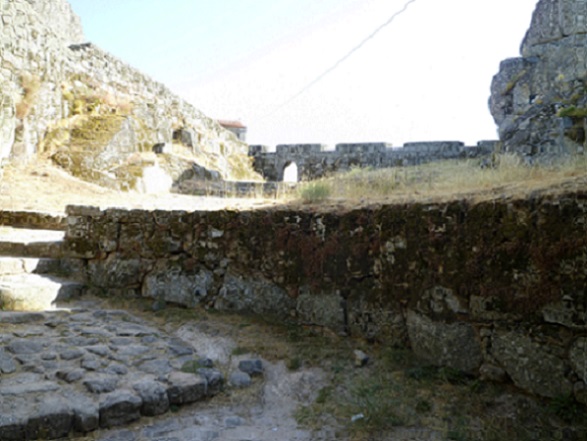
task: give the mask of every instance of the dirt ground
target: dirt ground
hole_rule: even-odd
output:
[[[38,160],[22,166],[12,165],[5,166],[0,177],[0,209],[19,211],[38,211],[52,213],[64,213],[66,205],[86,205],[104,208],[111,207],[153,209],[194,210],[210,210],[229,209],[242,210],[273,206],[280,203],[279,201],[259,199],[241,199],[189,196],[170,193],[147,194],[135,192],[121,192],[108,189],[74,178],[66,172],[45,161]]]

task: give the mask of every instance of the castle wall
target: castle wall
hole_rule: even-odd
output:
[[[249,146],[249,155],[254,158],[254,169],[268,181],[283,181],[285,168],[292,163],[297,164],[299,180],[310,180],[317,179],[336,172],[349,170],[354,167],[364,167],[381,168],[416,165],[447,159],[460,159],[476,157],[491,154],[495,149],[497,141],[480,141],[476,147],[466,147],[461,141],[444,141],[440,142],[414,142],[404,144],[403,148],[395,149],[389,143],[349,143],[337,144],[334,151],[326,150],[326,145],[314,144],[277,145],[275,152],[268,152],[267,146],[255,145]]]
[[[438,204],[404,204],[363,208],[341,213],[328,213],[283,209],[246,211],[188,212],[101,210],[82,207],[68,207],[68,227],[64,247],[65,256],[84,260],[90,292],[112,296],[144,296],[162,304],[170,302],[192,307],[199,305],[225,310],[253,312],[330,328],[336,332],[411,349],[431,363],[447,366],[498,381],[510,381],[528,392],[548,397],[575,393],[576,398],[586,404],[587,290],[587,192],[519,200],[496,200],[473,204],[461,201]]]

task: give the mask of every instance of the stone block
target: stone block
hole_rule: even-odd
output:
[[[246,360],[240,361],[238,366],[239,370],[248,374],[251,376],[259,376],[263,375],[264,371],[263,362],[259,359],[252,360]]]
[[[369,340],[384,341],[389,345],[393,347],[404,347],[408,346],[408,337],[406,323],[399,305],[389,305],[381,304],[376,301],[370,301],[364,293],[351,296],[347,301],[348,323],[350,334],[354,336],[360,336]]]
[[[74,414],[69,402],[63,397],[57,395],[55,396],[47,396],[43,397],[37,407],[32,410],[28,420],[26,429],[27,439],[51,439],[62,438],[68,435],[73,426],[73,420]]]
[[[142,296],[188,307],[194,307],[207,297],[212,286],[213,280],[213,274],[209,271],[203,269],[195,273],[189,273],[182,271],[180,267],[172,265],[163,269],[158,269],[147,275],[144,281],[142,289]]]
[[[229,384],[234,387],[239,388],[245,388],[251,386],[252,382],[251,376],[247,373],[238,371],[239,372],[234,372],[230,375],[229,380]]]
[[[202,400],[206,397],[207,385],[207,380],[203,377],[204,376],[180,372],[172,372],[169,377],[169,385],[167,392],[170,404],[175,405],[187,404]]]
[[[140,419],[140,412],[142,405],[142,401],[140,397],[131,391],[123,390],[117,390],[107,395],[101,400],[99,405],[100,421],[100,427],[107,428],[124,425]]]
[[[83,383],[89,392],[96,394],[103,394],[112,392],[116,389],[119,380],[116,376],[99,374],[96,374],[87,376]]]
[[[296,312],[299,318],[303,323],[324,326],[340,333],[345,333],[346,331],[344,300],[338,292],[330,293],[313,293],[308,291],[302,293],[297,300]]]
[[[196,370],[199,374],[205,378],[207,382],[207,388],[206,392],[208,396],[212,396],[220,392],[224,384],[224,377],[219,370],[210,368],[203,367]]]
[[[112,255],[106,260],[91,260],[88,264],[88,281],[90,285],[107,288],[130,288],[140,286],[140,283],[146,270],[145,263],[138,259],[131,259],[127,260],[116,255]]]
[[[296,307],[296,301],[290,297],[285,290],[273,282],[263,278],[262,276],[242,275],[233,270],[229,269],[224,277],[224,283],[220,289],[214,303],[215,309],[230,311],[251,311],[260,314],[269,313],[279,317],[289,317]]]
[[[502,331],[494,333],[491,345],[491,354],[508,374],[517,386],[526,391],[540,396],[552,398],[563,395],[569,395],[572,391],[572,385],[566,375],[568,367],[564,360],[548,352],[545,347],[533,341],[527,334],[516,331]]]
[[[407,326],[410,343],[415,354],[425,360],[435,365],[451,367],[467,373],[476,373],[480,366],[482,361],[481,345],[474,329],[470,324],[462,322],[446,323],[433,321],[429,318],[410,310],[407,315]]]
[[[73,428],[76,432],[87,433],[96,430],[99,426],[99,419],[100,415],[98,402],[91,399],[85,395],[75,392],[66,392],[64,396],[65,396],[73,412]]]
[[[149,380],[143,380],[133,385],[133,388],[138,394],[142,400],[141,414],[147,416],[154,416],[163,414],[169,410],[169,399],[167,393],[167,389],[160,382]]]

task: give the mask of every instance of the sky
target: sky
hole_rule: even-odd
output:
[[[491,81],[503,59],[519,56],[519,47],[529,25],[536,0],[412,0],[407,9],[341,63],[337,63],[405,6],[408,0],[69,0],[75,12],[81,17],[86,39],[164,84],[209,116],[218,119],[241,120],[248,128],[248,143],[268,145],[300,143],[386,142],[399,146],[406,142],[444,140],[458,140],[473,146],[478,140],[497,139],[496,127],[487,107]],[[334,69],[309,88],[306,87],[335,65]]]

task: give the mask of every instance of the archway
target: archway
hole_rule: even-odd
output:
[[[291,162],[285,165],[283,172],[283,182],[297,183],[298,181],[298,167],[296,163],[295,162]]]

